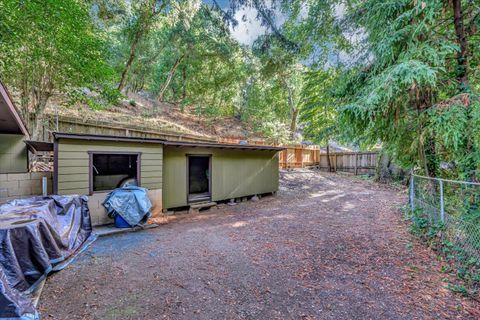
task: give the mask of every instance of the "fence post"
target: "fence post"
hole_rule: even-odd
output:
[[[357,175],[358,173],[358,166],[357,161],[358,157],[358,153],[355,153],[355,159],[354,166],[355,164],[354,170],[354,174]]]
[[[444,207],[444,202],[443,185],[443,181],[441,180],[439,180],[440,186],[440,206],[441,222],[444,223],[445,223],[445,219],[444,214],[445,216]]]
[[[415,197],[414,190],[414,175],[412,174],[410,178],[410,202],[412,213],[415,209],[414,198]]]

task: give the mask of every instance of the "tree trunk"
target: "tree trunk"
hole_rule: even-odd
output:
[[[186,68],[185,65],[182,69],[183,86],[182,89],[182,100],[185,100],[186,96],[186,85],[187,81],[186,72]]]
[[[170,70],[170,71],[164,84],[164,85],[160,91],[160,92],[157,99],[160,102],[162,102],[164,97],[164,95],[169,86],[172,79],[175,74],[177,68],[180,63],[183,59],[185,55],[186,54],[181,54],[183,55],[176,59],[174,64]]]
[[[137,47],[143,36],[147,33],[153,17],[161,12],[165,7],[167,3],[163,2],[157,11],[157,5],[156,1],[151,1],[149,4],[148,9],[142,11],[140,15],[138,29],[135,33],[130,49],[129,57],[126,64],[124,69],[122,72],[120,81],[118,86],[118,90],[122,91],[125,85],[128,72],[131,66],[136,55],[136,51]]]
[[[295,135],[297,127],[297,120],[299,111],[298,108],[294,108],[292,111],[292,115],[290,127],[291,137],[293,140],[295,137]]]
[[[291,112],[291,113],[290,136],[292,140],[295,138],[295,134],[297,127],[297,120],[299,111],[297,107],[295,106],[294,101],[293,95],[293,91],[289,85],[287,83],[286,88],[287,86],[288,98],[288,102]]]
[[[28,74],[26,70],[27,69],[25,69],[22,75],[20,91],[21,111],[23,119],[27,122],[26,123],[27,127],[30,127],[29,106],[30,96],[30,89],[28,81]]]
[[[460,48],[457,54],[457,79],[459,83],[461,92],[468,91],[469,82],[468,75],[468,44],[466,36],[465,31],[463,20],[463,14],[462,9],[461,0],[452,0],[453,13],[454,19],[454,24],[457,41]]]
[[[126,81],[126,77],[129,70],[132,64],[136,54],[136,48],[141,37],[142,31],[141,33],[140,31],[136,33],[130,49],[130,54],[124,69],[122,72],[120,81],[118,87],[118,91],[122,91],[125,85]]]
[[[33,131],[32,140],[39,141],[43,141],[45,140],[43,136],[44,126],[44,119],[45,121],[44,112],[45,108],[49,98],[50,98],[51,94],[49,93],[45,93],[47,94],[42,95],[34,109],[35,111],[35,116],[34,114],[35,120],[34,129]]]

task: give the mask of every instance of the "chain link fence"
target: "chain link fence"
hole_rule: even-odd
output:
[[[414,220],[413,222],[431,230],[441,239],[443,250],[448,257],[454,257],[468,267],[477,269],[480,264],[480,183],[476,183],[443,179],[412,175],[410,181],[409,199],[411,210],[407,212],[407,218]]]

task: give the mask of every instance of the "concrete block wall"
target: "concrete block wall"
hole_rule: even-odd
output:
[[[0,204],[14,199],[30,197],[36,195],[42,195],[42,181],[43,177],[47,177],[47,187],[48,194],[52,194],[53,190],[52,172],[33,172],[29,173],[14,173],[0,174]]]
[[[0,204],[10,200],[29,197],[42,194],[42,180],[44,176],[47,177],[48,195],[53,194],[53,185],[52,172],[35,172],[30,173],[18,173],[0,174]],[[109,192],[103,193],[96,193],[90,196],[89,197],[88,205],[90,210],[92,221],[92,225],[96,226],[108,224],[114,222],[107,215],[106,211],[102,204]],[[156,189],[154,190],[149,190],[148,194],[153,206],[151,212],[153,217],[158,216],[162,214],[162,189]]]
[[[89,197],[88,205],[89,207],[92,223],[93,226],[97,226],[102,225],[109,224],[113,223],[113,220],[109,218],[107,214],[105,209],[102,204],[106,197],[109,192],[103,192],[101,193],[96,193],[90,196]],[[162,214],[162,189],[156,189],[154,190],[149,190],[148,193],[149,198],[152,204],[152,208],[151,213],[153,218]]]

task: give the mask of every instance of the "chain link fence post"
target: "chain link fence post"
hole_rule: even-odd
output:
[[[440,192],[440,215],[442,224],[446,223],[445,222],[445,218],[444,203],[444,199],[443,184],[443,180],[439,180]]]
[[[410,204],[412,215],[415,208],[414,199],[415,195],[414,188],[414,176],[415,175],[411,174],[410,181],[410,191],[409,189],[410,197]]]

